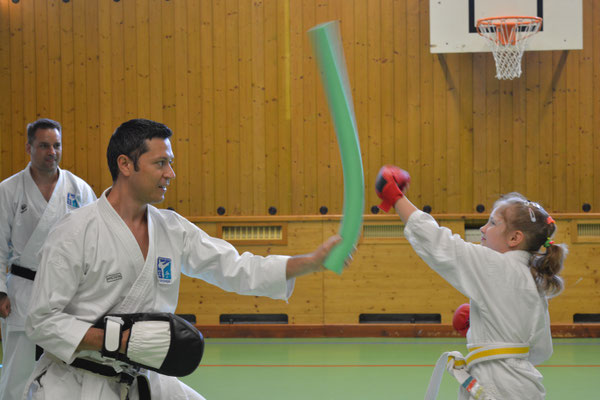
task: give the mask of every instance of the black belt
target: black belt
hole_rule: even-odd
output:
[[[117,377],[119,378],[118,382],[131,386],[136,378],[138,382],[138,391],[140,400],[151,400],[149,385],[147,378],[143,375],[137,375],[128,373],[123,371],[118,373],[113,367],[88,360],[79,358],[76,358],[70,365],[73,367],[83,369],[93,373],[108,377]]]
[[[34,280],[36,275],[36,271],[14,264],[12,264],[10,270],[10,272],[14,275],[33,281]]]

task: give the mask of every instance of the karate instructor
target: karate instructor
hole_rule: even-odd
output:
[[[27,137],[26,150],[31,160],[25,169],[10,177],[0,183],[0,320],[2,336],[3,364],[0,380],[0,400],[20,400],[27,380],[33,370],[35,362],[35,345],[26,337],[24,326],[26,313],[32,293],[33,282],[38,266],[37,254],[48,234],[50,228],[68,212],[95,200],[96,196],[88,184],[70,172],[59,168],[62,153],[61,126],[58,122],[48,119],[40,119],[27,125]]]
[[[204,280],[225,290],[247,295],[259,295],[285,300],[291,296],[295,277],[323,269],[322,263],[331,249],[341,238],[333,236],[311,254],[291,257],[274,255],[263,257],[248,253],[240,254],[226,241],[211,237],[184,218],[170,210],[158,209],[151,205],[162,202],[170,181],[176,177],[171,165],[174,158],[170,140],[172,131],[164,125],[150,120],[134,119],[120,125],[111,137],[107,152],[108,165],[113,179],[113,186],[105,191],[97,202],[69,215],[56,226],[41,252],[41,263],[34,287],[35,293],[27,319],[26,330],[31,339],[46,350],[30,380],[29,399],[100,399],[143,398],[140,378],[130,384],[103,375],[97,365],[116,367],[135,374],[127,365],[99,355],[104,343],[104,330],[92,326],[108,313],[117,314],[165,312],[174,313],[177,305],[181,273]],[[142,368],[140,372],[149,382],[152,399],[204,399],[199,394],[176,378]],[[130,331],[124,330],[119,351],[123,353]],[[85,370],[69,364],[82,365],[84,359]]]

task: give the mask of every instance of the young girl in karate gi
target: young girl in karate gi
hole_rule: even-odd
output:
[[[469,353],[466,357],[466,365],[460,361],[460,353],[450,353],[451,357],[441,358],[442,370],[444,366],[461,382],[458,398],[464,400],[472,398],[491,399],[545,399],[545,393],[541,373],[534,367],[552,356],[552,343],[547,300],[563,291],[563,281],[559,275],[567,252],[566,246],[553,243],[552,238],[556,231],[556,225],[553,219],[539,204],[531,202],[518,193],[510,193],[496,201],[487,223],[481,229],[481,244],[470,243],[438,224],[430,215],[417,209],[403,194],[410,181],[410,175],[396,167],[384,166],[379,173],[376,184],[377,194],[384,201],[380,207],[386,212],[392,205],[405,224],[404,233],[413,248],[424,261],[454,287],[470,299],[470,328],[467,334]],[[430,385],[426,399],[434,399],[438,391]]]

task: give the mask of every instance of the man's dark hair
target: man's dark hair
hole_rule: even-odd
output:
[[[56,121],[46,118],[41,118],[36,121],[28,124],[27,127],[27,143],[32,145],[35,139],[35,135],[38,129],[56,129],[62,136],[62,128],[60,123]]]
[[[140,156],[149,150],[145,141],[155,138],[167,139],[172,136],[172,132],[166,125],[153,121],[145,119],[132,119],[120,125],[113,134],[109,142],[107,150],[107,157],[108,165],[113,181],[116,182],[119,172],[117,160],[120,155],[125,155],[133,161],[135,170],[138,171],[138,161]]]

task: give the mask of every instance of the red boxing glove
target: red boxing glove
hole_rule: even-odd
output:
[[[397,200],[403,197],[403,190],[405,190],[410,182],[410,175],[405,171],[395,166],[389,165],[385,165],[380,170],[377,176],[375,186],[378,197],[383,200],[379,207],[381,209],[386,212],[392,207],[394,206]]]
[[[462,336],[466,336],[468,330],[470,326],[470,304],[466,303],[459,306],[455,312],[453,318],[452,324],[454,329],[459,332]]]

